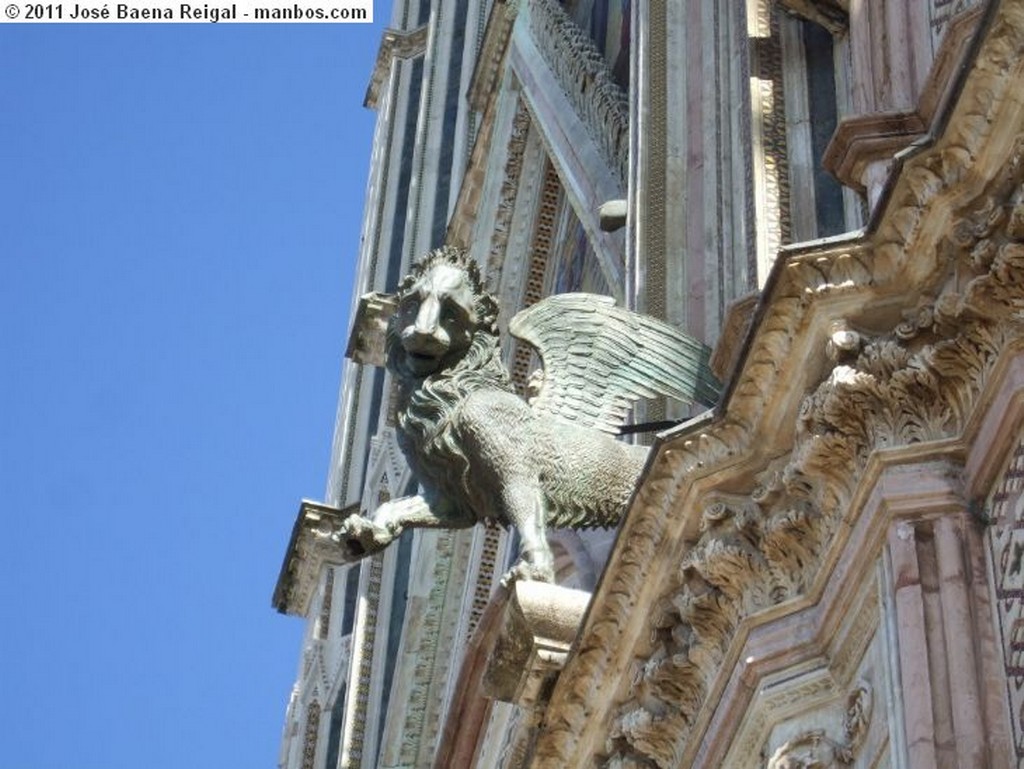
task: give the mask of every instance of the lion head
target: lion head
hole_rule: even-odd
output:
[[[431,251],[413,267],[411,272],[399,286],[397,311],[391,320],[388,333],[389,366],[401,376],[422,379],[453,367],[467,354],[478,332],[496,335],[497,304],[492,295],[486,291],[477,265],[462,249],[447,246]]]
[[[461,248],[443,247],[428,253],[399,285],[397,295],[398,308],[389,323],[387,335],[387,365],[401,385],[397,405],[398,442],[422,485],[441,491],[456,504],[469,509],[474,487],[469,478],[469,462],[453,429],[451,417],[469,394],[484,387],[513,392],[508,372],[501,361],[497,326],[498,304],[485,288],[478,267]]]

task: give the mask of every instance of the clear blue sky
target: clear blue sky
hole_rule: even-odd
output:
[[[391,3],[377,0],[374,25],[0,25],[0,594],[3,616],[0,626],[0,767],[7,769],[252,769],[275,766],[287,697],[297,671],[304,622],[276,614],[269,603],[300,498],[321,498],[325,484],[375,114],[361,105]]]

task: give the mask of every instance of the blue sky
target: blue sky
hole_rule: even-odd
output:
[[[284,708],[297,671],[303,622],[276,614],[269,603],[300,497],[321,498],[325,483],[375,114],[361,105],[390,3],[377,0],[374,25],[0,25],[0,539],[0,722],[4,736],[0,765],[14,769],[256,768],[276,765]]]

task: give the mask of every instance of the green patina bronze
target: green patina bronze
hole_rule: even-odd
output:
[[[506,579],[553,580],[553,561],[545,533],[548,528],[610,527],[621,519],[644,466],[648,449],[614,438],[638,400],[661,396],[708,405],[716,403],[720,387],[708,368],[708,347],[660,321],[616,307],[610,297],[583,294],[554,295],[515,315],[509,327],[512,335],[534,346],[544,364],[531,380],[529,398],[517,396],[500,356],[496,299],[484,289],[477,265],[462,250],[446,247],[430,252],[401,283],[387,331],[386,364],[398,385],[397,422],[399,443],[422,490],[420,494],[386,502],[369,516],[350,515],[333,538],[344,548],[346,559],[356,559],[383,549],[408,527],[462,528],[490,518],[516,528],[521,537],[521,556]]]

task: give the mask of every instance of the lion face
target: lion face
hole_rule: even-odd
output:
[[[480,321],[476,308],[476,294],[465,271],[456,266],[442,262],[431,266],[401,293],[394,328],[398,342],[404,352],[404,365],[412,375],[422,378],[447,367],[461,358],[469,347]]]

